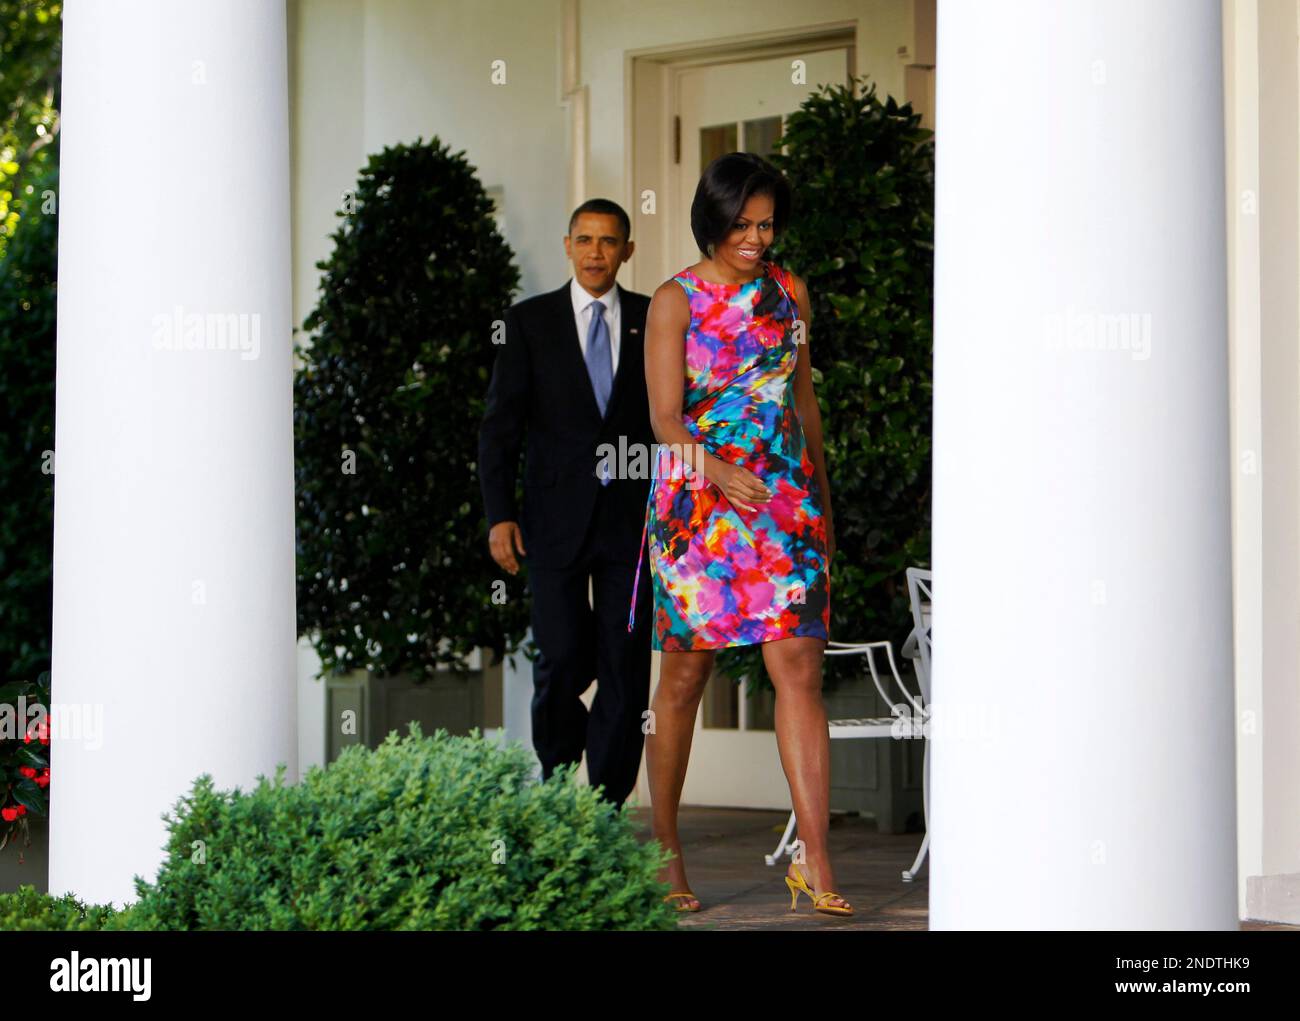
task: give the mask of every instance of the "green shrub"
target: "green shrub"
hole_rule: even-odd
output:
[[[108,926],[116,915],[112,905],[86,905],[71,894],[56,898],[38,891],[31,885],[23,885],[14,893],[0,893],[0,931],[96,931]]]
[[[518,645],[529,623],[523,578],[502,577],[488,554],[486,521],[481,511],[477,472],[477,430],[495,352],[494,333],[519,282],[512,251],[496,229],[491,202],[468,161],[436,139],[391,147],[371,156],[344,211],[329,259],[321,262],[320,301],[303,326],[310,334],[294,384],[298,555],[297,609],[299,634],[311,637],[326,673],[355,670],[428,679],[439,667],[459,668],[462,656],[483,645],[501,653]]]
[[[675,927],[675,912],[660,900],[668,890],[654,878],[665,857],[657,843],[640,844],[629,816],[601,801],[594,789],[575,783],[567,770],[542,783],[531,779],[531,757],[519,746],[500,747],[477,736],[453,737],[442,731],[425,738],[416,723],[401,741],[395,732],[374,752],[354,745],[326,768],[312,768],[299,785],[284,785],[283,766],[249,792],[216,790],[209,775],[201,776],[170,817],[166,856],[154,884],[136,879],[138,899],[122,927],[153,929],[393,930],[452,929],[667,929]]]

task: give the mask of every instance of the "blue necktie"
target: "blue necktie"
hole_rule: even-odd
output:
[[[586,364],[601,416],[604,417],[612,388],[612,358],[609,331],[603,315],[606,306],[599,300],[595,300],[590,304],[591,314],[586,347]],[[601,485],[608,485],[611,480],[608,464],[603,460],[600,465]]]

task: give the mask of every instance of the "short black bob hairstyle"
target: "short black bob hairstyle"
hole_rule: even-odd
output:
[[[779,236],[787,225],[791,201],[791,188],[785,176],[769,162],[752,153],[732,152],[718,157],[707,166],[700,178],[691,209],[691,230],[701,254],[708,258],[708,246],[722,241],[729,235],[747,200],[754,194],[765,194],[771,196],[774,206],[773,221],[774,235]]]

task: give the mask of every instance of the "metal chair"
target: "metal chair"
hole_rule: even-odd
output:
[[[913,620],[913,627],[909,640],[915,639],[916,656],[914,662],[924,705],[928,707],[932,702],[930,665],[932,648],[932,571],[911,566],[906,571],[910,604]],[[928,851],[929,841],[928,811],[930,788],[930,759],[931,745],[927,726],[929,718],[928,708],[923,715],[923,732],[926,736],[923,759],[923,814],[925,821],[925,832],[921,846],[911,868],[903,872],[904,881],[912,881],[918,873]]]
[[[906,572],[914,626],[903,647],[903,655],[916,660],[916,670],[921,690],[918,697],[902,681],[890,642],[828,642],[826,655],[865,655],[873,682],[882,699],[890,706],[890,715],[871,718],[829,720],[830,739],[854,739],[927,737],[925,724],[928,719],[930,640],[930,571],[910,567]],[[917,875],[928,849],[929,739],[925,744],[923,774],[923,803],[926,821],[926,834],[912,866],[902,872],[903,881],[911,882]],[[785,830],[774,852],[765,856],[766,865],[773,866],[785,854],[791,851],[791,839],[796,829],[796,816],[792,810]],[[884,650],[894,684],[903,697],[899,700],[889,694],[882,683],[875,657],[875,650]]]

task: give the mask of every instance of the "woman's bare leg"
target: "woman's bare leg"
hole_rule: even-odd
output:
[[[712,651],[661,652],[660,678],[651,702],[653,728],[646,738],[647,773],[652,807],[652,835],[675,857],[659,878],[669,883],[673,891],[689,891],[678,833],[678,809],[686,772],[698,706],[706,684],[712,672],[714,656]],[[694,908],[699,902],[683,901],[683,906]]]
[[[789,786],[805,858],[803,869],[809,883],[818,894],[836,888],[827,848],[830,776],[828,724],[822,696],[822,663],[826,641],[816,638],[797,637],[763,643],[764,662],[776,690],[775,724],[780,757]],[[846,906],[844,899],[830,898],[825,906]]]

